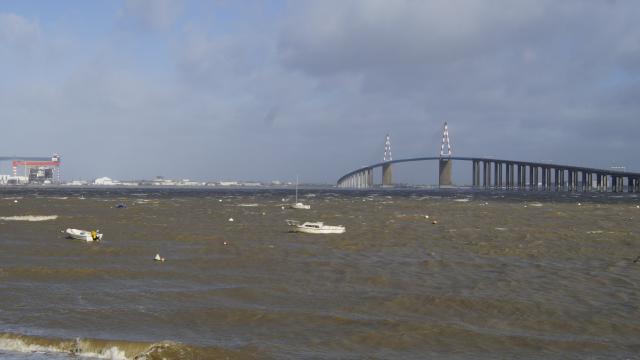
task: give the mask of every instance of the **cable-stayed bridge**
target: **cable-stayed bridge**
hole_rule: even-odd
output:
[[[375,186],[373,176],[375,168],[382,168],[382,186],[393,186],[392,164],[400,163],[430,161],[437,161],[439,169],[439,186],[452,186],[452,167],[454,161],[462,161],[471,162],[471,172],[472,186],[476,188],[515,190],[519,189],[553,191],[587,191],[640,192],[640,173],[634,172],[622,171],[615,169],[601,169],[588,167],[549,163],[478,157],[452,156],[447,124],[445,122],[440,155],[431,157],[418,157],[393,160],[391,156],[391,144],[389,134],[386,138],[383,161],[372,165],[362,167],[349,172],[341,177],[337,182],[337,186],[343,188],[370,188]]]

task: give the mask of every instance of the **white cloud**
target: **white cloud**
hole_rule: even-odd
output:
[[[153,30],[165,30],[173,25],[181,12],[183,4],[181,0],[126,0],[120,14],[129,19],[130,19],[146,28]]]
[[[34,48],[40,40],[41,35],[38,23],[27,19],[18,15],[10,13],[0,13],[0,48],[19,50],[29,50]]]

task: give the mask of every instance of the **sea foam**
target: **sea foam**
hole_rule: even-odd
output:
[[[58,215],[34,216],[36,215],[27,215],[23,216],[3,216],[5,217],[0,216],[0,220],[9,221],[28,221],[32,222],[43,221],[56,220],[58,217]]]

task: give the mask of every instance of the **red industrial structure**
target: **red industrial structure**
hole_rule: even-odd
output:
[[[54,154],[51,158],[35,158],[31,157],[27,158],[15,158],[12,162],[12,167],[13,177],[18,176],[18,167],[24,166],[24,176],[28,178],[28,183],[60,183],[60,157],[58,154]]]

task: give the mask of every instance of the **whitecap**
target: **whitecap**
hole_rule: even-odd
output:
[[[58,218],[58,215],[35,216],[33,215],[26,215],[24,216],[12,216],[0,217],[0,220],[9,221],[28,221],[32,222],[43,221],[54,220]]]

